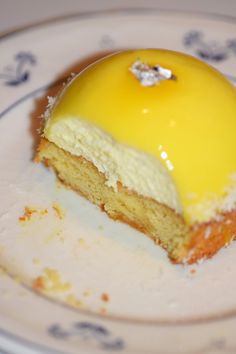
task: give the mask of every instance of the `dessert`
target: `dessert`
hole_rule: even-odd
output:
[[[204,257],[210,256],[227,243],[236,235],[236,182],[234,176],[236,172],[236,141],[235,137],[236,123],[236,90],[220,73],[206,64],[188,55],[167,50],[153,49],[124,51],[111,55],[93,64],[72,79],[46,111],[41,142],[37,154],[37,159],[53,167],[60,179],[67,185],[101,207],[111,217],[128,223],[142,231],[164,247],[173,261],[180,262],[186,260],[190,263]]]

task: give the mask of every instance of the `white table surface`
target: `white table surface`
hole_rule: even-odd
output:
[[[18,28],[51,18],[79,12],[121,8],[140,7],[153,7],[165,9],[171,9],[197,11],[225,15],[236,16],[236,0],[154,0],[75,0],[0,0],[0,34],[2,34]]]

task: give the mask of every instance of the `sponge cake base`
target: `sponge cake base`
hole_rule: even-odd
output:
[[[36,161],[43,161],[48,166],[52,167],[55,171],[58,177],[65,185],[78,192],[92,202],[97,205],[113,219],[124,222],[144,233],[167,250],[170,259],[177,263],[181,262],[186,258],[189,241],[189,236],[188,229],[182,217],[173,210],[151,198],[140,195],[137,193],[124,187],[119,181],[117,191],[106,185],[106,178],[104,174],[98,171],[94,164],[81,156],[75,156],[60,148],[43,137],[39,146]]]

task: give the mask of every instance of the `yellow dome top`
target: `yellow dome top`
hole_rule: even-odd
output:
[[[124,51],[107,57],[90,66],[76,77],[63,93],[63,99],[60,99],[54,108],[48,129],[52,123],[73,116],[89,121],[108,132],[118,141],[145,151],[160,159],[172,175],[177,186],[187,218],[191,219],[189,212],[192,206],[214,197],[223,195],[225,188],[229,183],[229,176],[236,172],[236,90],[221,74],[206,64],[190,56],[172,51],[154,49]],[[174,76],[172,80],[164,80],[154,86],[144,86],[129,69],[137,60],[150,66],[158,65],[171,71]]]

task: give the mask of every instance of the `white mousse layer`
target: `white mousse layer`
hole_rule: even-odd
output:
[[[141,195],[152,198],[159,202],[168,206],[180,214],[182,210],[180,200],[174,183],[164,166],[154,156],[119,143],[114,140],[110,135],[94,125],[76,117],[66,117],[64,119],[54,122],[49,119],[46,124],[44,131],[44,136],[50,141],[66,151],[76,156],[82,156],[86,159],[94,164],[100,172],[104,173],[107,179],[107,185],[112,187],[116,192],[117,188],[117,182],[121,182],[123,186]]]

